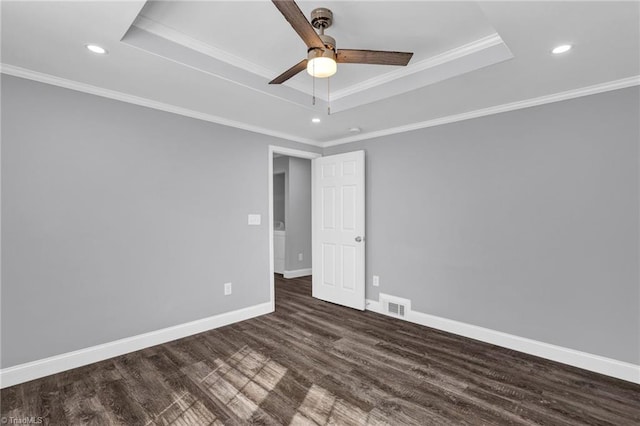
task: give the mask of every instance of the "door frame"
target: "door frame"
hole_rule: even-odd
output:
[[[320,153],[289,148],[273,145],[269,145],[268,150],[268,188],[269,210],[268,214],[269,244],[269,270],[271,311],[275,311],[275,289],[274,266],[273,234],[274,230],[273,218],[273,207],[274,203],[273,196],[273,166],[274,154],[280,154],[285,156],[294,157],[312,160],[324,156]],[[309,190],[313,196],[313,177],[312,184]],[[313,235],[312,237],[312,248],[313,246]]]

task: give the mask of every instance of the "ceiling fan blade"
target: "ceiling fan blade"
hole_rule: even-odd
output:
[[[308,60],[304,59],[268,83],[271,84],[281,84],[289,79],[293,77],[300,72],[306,69]]]
[[[274,4],[306,44],[308,48],[324,48],[324,44],[314,29],[296,3],[292,0],[272,0]]]
[[[391,65],[406,66],[409,62],[414,53],[410,52],[377,51],[370,50],[339,49],[337,52],[337,63],[344,63],[372,64],[381,65]]]

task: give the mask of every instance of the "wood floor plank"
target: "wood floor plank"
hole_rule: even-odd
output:
[[[2,416],[17,418],[42,416],[44,424],[57,425],[246,425],[503,425],[640,425],[640,386],[573,367],[373,313],[356,311],[312,298],[310,280],[306,278],[286,280],[276,274],[276,312],[267,315],[5,389],[0,394]]]
[[[105,425],[114,424],[114,415],[108,411],[108,408],[103,405],[98,396],[92,379],[88,376],[85,380],[80,380],[64,385],[61,389],[61,399],[67,423],[71,425],[81,424],[85,425]],[[33,411],[25,411],[24,416],[32,415]],[[47,413],[41,413],[46,416]]]
[[[150,419],[143,409],[134,401],[128,396],[128,388],[123,379],[108,381],[94,384],[98,398],[101,403],[110,414],[110,421],[115,424],[148,424]],[[59,421],[52,424],[64,424]]]

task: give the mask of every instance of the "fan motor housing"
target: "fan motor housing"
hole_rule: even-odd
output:
[[[322,34],[319,36],[322,41],[327,48],[335,51],[336,46],[336,42],[334,38],[330,36]]]
[[[333,59],[335,62],[336,58],[336,54],[333,48],[328,48],[326,49],[310,49],[308,52],[307,59],[310,61],[315,58],[317,58],[324,57]]]
[[[333,14],[331,10],[327,8],[315,8],[311,13],[311,23],[314,28],[321,30],[328,28],[332,25],[333,19]]]

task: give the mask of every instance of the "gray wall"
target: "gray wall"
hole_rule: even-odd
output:
[[[639,89],[635,87],[592,96],[325,149],[326,154],[364,149],[366,153],[367,183],[367,298],[378,300],[378,291],[411,299],[414,310],[633,363],[640,364],[639,216]],[[371,287],[371,276],[380,275],[380,287]]]
[[[267,144],[308,150],[312,148],[247,132],[2,75],[2,368],[268,301]],[[326,154],[363,149],[367,151],[367,297],[377,299],[378,291],[410,298],[415,310],[634,363],[640,363],[639,216],[639,92],[638,87],[327,149]],[[262,226],[246,226],[247,213],[263,214]],[[232,280],[235,294],[224,298],[222,283]],[[381,276],[380,288],[370,287],[373,273]]]
[[[285,173],[274,174],[273,181],[273,195],[274,217],[274,222],[280,222],[285,223]]]
[[[305,159],[290,157],[289,162],[288,185],[288,210],[287,214],[285,250],[286,254],[285,263],[285,270],[290,271],[311,268],[312,264],[311,252],[312,248],[311,199],[311,160]],[[304,260],[300,261],[298,256],[301,252]]]
[[[311,147],[60,88],[2,75],[2,296],[1,300],[2,368],[262,303],[269,300],[268,213],[268,144],[307,150]],[[262,213],[262,226],[247,226],[248,213]],[[223,282],[233,282],[233,295],[223,297]]]
[[[312,257],[311,252],[312,248],[311,199],[311,160],[284,156],[275,158],[273,168],[274,173],[285,173],[285,225],[286,229],[285,244],[285,271],[291,271],[312,268]],[[298,260],[298,253],[303,253],[303,261]]]

